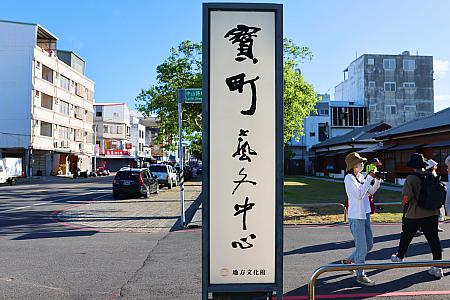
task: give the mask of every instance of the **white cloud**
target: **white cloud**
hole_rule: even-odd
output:
[[[450,107],[450,95],[435,95],[434,100],[435,100],[434,107],[435,112],[437,112],[443,109]]]
[[[449,62],[448,60],[444,60],[434,59],[433,66],[433,68],[436,79],[441,79],[445,77],[447,72],[449,71]]]

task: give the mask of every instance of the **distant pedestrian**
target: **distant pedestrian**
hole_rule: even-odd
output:
[[[426,171],[430,173],[432,176],[441,178],[440,177],[437,173],[437,169],[438,163],[432,159],[428,159],[427,162],[427,164]],[[441,207],[439,217],[439,222],[443,222],[444,220],[445,212],[444,207],[445,206]],[[438,227],[438,232],[444,232],[445,230],[439,226]]]
[[[373,248],[373,237],[370,222],[371,207],[369,201],[369,195],[374,194],[380,185],[380,180],[375,178],[374,172],[370,172],[366,179],[361,173],[364,168],[364,164],[368,159],[361,157],[358,153],[354,152],[347,155],[345,159],[347,175],[344,180],[346,193],[348,200],[348,219],[352,235],[354,239],[355,249],[353,253],[347,258],[341,261],[345,264],[357,263],[364,264],[368,252]],[[365,275],[364,270],[356,270],[356,281],[361,284],[369,286],[375,285],[375,282],[370,279]]]
[[[440,240],[438,234],[438,230],[439,209],[426,209],[419,206],[419,197],[422,186],[422,181],[421,177],[425,175],[424,169],[427,167],[427,162],[423,155],[418,153],[413,153],[406,165],[414,170],[414,174],[408,175],[404,184],[402,193],[403,199],[403,204],[405,208],[405,216],[402,223],[402,232],[397,253],[391,256],[392,262],[401,262],[403,261],[409,245],[418,229],[421,228],[427,240],[432,252],[433,260],[442,260],[442,250]],[[438,267],[431,267],[429,274],[439,278],[443,277],[443,270]]]
[[[450,155],[445,159],[445,163],[447,167],[448,180],[447,187],[447,191],[445,203],[444,208],[445,206],[446,215],[449,216],[450,216]]]
[[[378,172],[378,167],[382,165],[382,164],[378,158],[373,158],[370,162],[370,163],[366,165],[365,172],[368,174],[373,171],[374,172]]]

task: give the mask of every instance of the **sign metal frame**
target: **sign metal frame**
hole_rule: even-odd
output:
[[[202,67],[203,81],[203,95],[202,110],[203,122],[202,127],[203,143],[202,147],[203,151],[202,159],[203,165],[202,220],[202,300],[208,300],[208,293],[240,293],[265,292],[269,293],[276,292],[277,299],[281,300],[283,295],[283,224],[284,196],[283,192],[284,186],[284,167],[283,162],[284,158],[283,123],[283,10],[282,4],[240,3],[203,3],[203,27],[202,31],[203,39]],[[275,152],[276,174],[275,191],[276,198],[275,215],[275,282],[271,283],[239,284],[210,284],[210,208],[209,204],[210,198],[210,131],[210,104],[209,100],[210,94],[210,17],[212,11],[273,12],[275,17],[275,116],[276,123],[275,128]]]

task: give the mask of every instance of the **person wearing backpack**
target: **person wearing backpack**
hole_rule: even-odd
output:
[[[426,170],[428,172],[433,176],[440,179],[440,177],[437,173],[437,169],[438,163],[432,159],[428,159],[427,161],[427,165]],[[445,213],[444,208],[442,205],[440,209],[439,222],[443,222],[444,220]],[[444,232],[445,230],[439,226],[438,227],[438,232]]]
[[[423,233],[426,238],[431,250],[433,256],[433,260],[442,260],[442,250],[438,232],[439,206],[437,206],[434,200],[430,200],[428,196],[433,197],[432,193],[424,195],[425,192],[429,192],[431,187],[437,188],[433,184],[431,177],[426,174],[424,170],[427,166],[427,162],[423,155],[418,153],[413,153],[406,165],[414,170],[414,174],[408,175],[404,184],[402,193],[405,212],[402,224],[402,231],[397,252],[391,256],[391,261],[396,262],[403,262],[409,245],[418,229],[422,228]],[[431,275],[440,278],[444,276],[442,268],[436,267],[431,267],[428,272]]]
[[[361,157],[358,153],[354,152],[347,155],[345,159],[347,175],[344,177],[345,188],[348,200],[348,220],[350,228],[355,244],[355,250],[349,257],[342,260],[343,264],[359,263],[364,264],[368,252],[373,248],[373,237],[370,222],[370,218],[371,208],[369,200],[369,196],[376,192],[380,185],[380,180],[376,177],[374,172],[370,172],[365,179],[361,173],[367,160],[368,159]],[[370,279],[365,275],[364,270],[356,270],[356,281],[361,284],[368,286],[372,286],[376,283]]]

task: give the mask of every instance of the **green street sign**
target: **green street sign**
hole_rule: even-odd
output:
[[[185,92],[184,103],[202,103],[202,89],[200,88],[194,88],[190,89],[186,89],[184,90]]]

